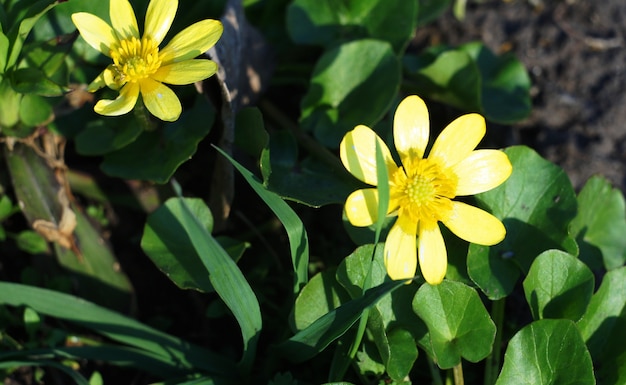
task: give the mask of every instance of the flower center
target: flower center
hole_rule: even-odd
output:
[[[396,202],[399,208],[398,215],[403,216],[408,216],[411,222],[419,223],[424,226],[432,226],[448,216],[452,208],[451,199],[455,197],[458,180],[457,176],[449,170],[442,168],[439,162],[429,159],[415,159],[407,162],[393,174],[390,183],[390,198]]]
[[[114,62],[114,67],[116,72],[114,81],[120,85],[130,82],[135,82],[151,75],[157,71],[161,64],[159,57],[159,51],[157,43],[152,39],[148,37],[144,37],[140,40],[135,37],[119,41],[119,45],[114,45],[111,49],[110,55]]]

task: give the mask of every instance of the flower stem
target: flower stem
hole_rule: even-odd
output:
[[[502,334],[502,330],[504,318],[505,304],[505,299],[503,298],[492,302],[491,315],[492,319],[496,326],[496,333],[492,353],[487,357],[484,378],[484,385],[495,385],[496,380],[500,365]]]
[[[464,385],[464,379],[462,365],[462,361],[460,361],[457,365],[453,367],[454,384],[457,385]]]

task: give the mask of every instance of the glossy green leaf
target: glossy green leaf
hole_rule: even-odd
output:
[[[76,150],[79,154],[91,156],[103,155],[120,149],[132,143],[143,131],[140,124],[132,117],[126,115],[119,117],[109,117],[105,119],[99,119],[88,122],[85,127],[75,138],[75,142]]]
[[[295,330],[297,331],[304,330],[325,314],[337,308],[342,304],[347,302],[351,299],[345,289],[335,280],[335,272],[332,268],[321,272],[312,277],[306,285],[302,289],[295,302],[293,313]]]
[[[35,94],[25,94],[21,99],[19,112],[20,120],[25,126],[35,126],[40,125],[52,118],[52,107],[48,101],[44,98]]]
[[[321,352],[331,343],[345,333],[350,327],[356,323],[361,316],[364,310],[372,306],[383,297],[404,284],[403,282],[391,281],[368,290],[362,297],[350,301],[322,316],[309,326],[278,346],[286,358],[293,362],[301,362],[309,359]]]
[[[444,369],[451,368],[460,363],[462,358],[472,362],[478,362],[490,354],[495,336],[496,328],[476,291],[470,287],[458,282],[444,280],[441,284],[433,286],[428,284],[421,285],[413,300],[413,308],[416,314],[426,323],[430,336],[435,361],[440,368]]]
[[[390,45],[379,40],[365,39],[342,44],[325,52],[315,65],[308,91],[301,102],[301,123],[304,128],[313,132],[316,138],[324,145],[336,148],[344,134],[359,124],[372,125],[380,119],[388,110],[398,90],[400,82],[400,65]]]
[[[603,266],[608,270],[623,266],[626,261],[626,210],[623,194],[619,189],[613,188],[607,180],[600,176],[594,176],[588,180],[578,196],[579,211],[571,224],[571,232],[575,236],[580,248],[580,259],[587,263],[595,270]]]
[[[389,42],[399,54],[409,41],[414,31],[416,24],[418,5],[416,1],[390,0],[382,2],[377,0],[362,0],[355,2],[339,2],[332,0],[296,0],[287,7],[287,28],[292,40],[299,44],[314,44],[329,47],[339,42],[364,38],[373,38]]]
[[[8,57],[9,42],[8,38],[5,34],[0,31],[0,74],[3,74],[5,69]]]
[[[411,89],[423,96],[446,103],[467,111],[481,112],[487,119],[500,123],[510,124],[526,118],[530,114],[531,104],[529,92],[530,88],[530,79],[522,63],[513,56],[495,56],[482,42],[466,43],[456,48],[440,46],[430,48],[418,56],[408,55],[404,58],[404,67],[412,82]]]
[[[526,278],[523,283],[526,299],[536,320],[546,318],[564,318],[576,321],[582,317],[592,296],[594,288],[594,276],[584,263],[564,252],[557,250],[548,250],[539,255],[534,261]]]
[[[490,247],[470,244],[467,260],[469,276],[489,298],[495,300],[506,296],[511,293],[521,272],[527,272],[535,257],[545,250],[554,249],[562,249],[573,255],[578,255],[576,243],[570,235],[568,230],[569,224],[576,214],[576,200],[574,191],[566,174],[561,168],[542,158],[532,149],[522,146],[514,146],[505,150],[513,166],[513,172],[506,182],[494,189],[476,196],[478,203],[504,222],[507,232],[506,238],[500,244]]]
[[[188,231],[183,227],[181,217],[187,214],[181,208],[176,198],[171,198],[155,211],[148,216],[141,241],[142,250],[147,254],[162,272],[178,286],[183,289],[193,289],[206,292],[213,291],[209,276],[191,241]],[[213,218],[209,209],[201,199],[186,198],[186,202],[193,214],[208,231],[212,232]]]
[[[259,109],[254,107],[248,107],[240,110],[237,114],[235,124],[235,145],[256,159],[259,159],[263,150],[269,144],[269,136],[264,126],[263,117]]]
[[[599,289],[593,296],[585,314],[577,325],[593,359],[598,375],[599,384],[617,384],[626,382],[626,345],[622,342],[626,341],[626,266],[608,272],[604,277]]]
[[[53,0],[41,0],[27,6],[24,10],[24,14],[14,18],[13,20],[18,20],[19,25],[14,25],[7,34],[11,43],[11,46],[7,62],[7,68],[11,67],[16,64],[21,53],[23,45],[35,24],[43,15],[58,4],[58,2]]]
[[[505,354],[504,365],[495,385],[535,385],[539,384],[570,385],[594,385],[595,381],[591,358],[577,328],[571,320],[538,320],[520,330],[510,341]]]
[[[234,166],[241,174],[248,183],[274,213],[285,227],[289,240],[292,263],[295,275],[294,280],[294,293],[298,293],[303,285],[308,281],[309,246],[307,234],[303,224],[297,214],[293,211],[289,205],[276,194],[266,189],[260,181],[250,172],[220,149],[218,149]]]
[[[383,259],[383,246],[379,245],[375,249],[373,244],[368,244],[357,248],[352,254],[342,260],[337,270],[336,279],[345,289],[349,293],[351,298],[355,299],[361,297],[365,289],[366,281],[369,279],[372,285],[379,285],[383,283],[387,275]]]
[[[7,129],[17,124],[20,118],[19,116],[20,106],[22,95],[16,92],[11,85],[8,78],[2,78],[0,81],[0,100],[3,100],[0,104],[0,128],[3,132],[4,135],[7,135]]]
[[[31,286],[6,282],[0,282],[0,304],[11,306],[27,306],[41,314],[65,320],[88,329],[118,342],[150,352],[166,361],[188,370],[192,368],[199,369],[218,374],[229,374],[234,368],[234,364],[212,352],[147,326],[135,320],[77,297]]]
[[[106,154],[101,165],[102,170],[110,175],[126,179],[132,179],[149,180],[158,183],[166,183],[181,164],[185,162],[195,153],[198,144],[208,133],[215,117],[215,111],[203,96],[198,96],[195,104],[191,111],[185,112],[178,121],[165,124],[164,128],[151,131],[145,131],[133,142],[117,151]]]
[[[173,184],[179,199],[173,201],[179,206],[176,211],[180,212],[179,223],[187,232],[194,248],[209,275],[210,281],[217,293],[231,311],[239,324],[243,339],[243,356],[240,362],[240,368],[244,371],[248,371],[252,365],[256,352],[256,348],[260,332],[262,328],[262,320],[258,301],[255,294],[239,268],[216,240],[208,231],[202,222],[182,198],[180,188],[177,184]]]

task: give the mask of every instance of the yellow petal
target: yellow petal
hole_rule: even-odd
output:
[[[107,100],[105,99],[98,101],[94,107],[94,111],[101,115],[112,116],[118,116],[129,112],[135,106],[139,92],[139,86],[135,83],[129,83],[120,89],[120,94],[116,100]]]
[[[502,184],[510,175],[512,171],[512,166],[507,156],[504,152],[497,150],[478,150],[473,152],[465,159],[453,167],[452,171],[458,176],[458,182],[456,196],[471,195],[476,194],[490,190]]]
[[[378,215],[378,191],[373,188],[368,189],[363,189],[355,191],[348,196],[345,205],[346,216],[352,225],[362,227],[371,225],[377,221]]]
[[[148,111],[158,118],[164,121],[176,121],[182,112],[182,107],[178,98],[174,92],[169,88],[161,83],[149,78],[141,80],[140,84],[143,101]]]
[[[395,147],[400,155],[401,161],[405,164],[407,159],[423,158],[424,153],[429,140],[429,116],[427,108],[423,100],[417,96],[413,95],[406,98],[400,103],[395,113],[393,130]]]
[[[163,49],[160,53],[160,58],[164,64],[192,59],[204,53],[218,41],[223,31],[223,27],[220,21],[208,19],[196,23],[186,28],[175,36]]]
[[[456,119],[445,128],[436,140],[430,153],[428,158],[438,158],[446,167],[452,167],[464,159],[474,150],[485,134],[486,128],[484,118],[477,114],[466,114]]]
[[[340,144],[340,156],[345,168],[357,178],[366,183],[372,185],[377,185],[376,156],[376,140],[378,141],[387,169],[388,176],[391,176],[398,168],[395,163],[388,148],[382,140],[373,130],[363,125],[359,125],[351,131],[345,134]]]
[[[447,253],[444,241],[439,227],[435,224],[434,226],[424,227],[420,226],[418,237],[418,242],[419,252],[418,250],[420,268],[423,276],[428,283],[432,285],[436,285],[442,282],[447,270]]]
[[[481,209],[456,201],[452,201],[452,210],[449,217],[443,220],[444,225],[459,237],[469,242],[487,246],[496,244],[502,241],[506,234],[506,230],[501,221],[494,216]]]
[[[412,278],[415,274],[417,266],[416,234],[417,224],[411,222],[403,217],[398,217],[398,219],[391,229],[387,237],[384,248],[384,260],[387,273],[392,280],[403,280]]]
[[[162,42],[170,28],[174,19],[178,6],[178,0],[151,0],[148,7],[145,20],[145,25],[144,36],[150,37],[155,40],[158,46]]]
[[[197,59],[193,60],[187,60],[182,62],[174,63],[160,67],[152,76],[153,79],[162,82],[175,85],[182,85],[194,83],[194,82],[203,80],[213,75],[217,70],[217,64],[211,60],[201,59]]]
[[[120,40],[126,39],[132,37],[139,38],[139,32],[137,22],[133,8],[128,0],[110,0],[110,17],[112,26]]]
[[[92,92],[94,92],[106,86],[107,84],[105,78],[106,74],[104,73],[108,71],[108,67],[95,78],[88,86],[87,91]]]
[[[74,13],[71,17],[74,24],[85,41],[94,48],[110,58],[110,47],[118,41],[117,37],[112,27],[107,23],[98,17],[88,13],[81,12],[79,13]]]

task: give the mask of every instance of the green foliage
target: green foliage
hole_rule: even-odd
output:
[[[505,150],[513,166],[513,172],[507,181],[497,188],[478,195],[477,199],[480,204],[502,220],[507,230],[507,236],[504,241],[493,247],[485,247],[473,244],[469,248],[467,260],[469,276],[490,299],[498,299],[510,294],[521,274],[527,272],[535,257],[543,251],[555,248],[567,251],[576,256],[578,248],[568,230],[568,225],[576,214],[576,198],[570,182],[563,170],[542,158],[530,148],[515,146]]]
[[[458,197],[495,215],[507,229],[503,242],[489,246],[471,244],[443,230],[448,259],[447,276],[439,286],[425,283],[420,277],[394,282],[387,274],[384,243],[398,213],[389,211],[397,181],[387,170],[381,145],[370,148],[377,182],[377,219],[370,227],[351,226],[341,206],[352,192],[367,186],[345,170],[337,148],[345,134],[359,124],[371,127],[392,150],[404,143],[394,143],[394,109],[408,93],[467,112],[475,112],[500,125],[517,123],[531,114],[530,79],[521,62],[511,55],[496,55],[481,42],[420,47],[409,44],[417,32],[452,6],[452,0],[384,1],[245,0],[243,10],[226,1],[183,3],[161,50],[177,31],[224,10],[225,33],[216,48],[198,57],[218,61],[219,74],[195,86],[172,86],[184,109],[179,120],[167,123],[151,117],[141,100],[130,113],[114,117],[95,114],[94,102],[117,97],[111,88],[89,93],[86,87],[112,62],[77,34],[71,14],[86,11],[110,23],[109,1],[0,0],[0,140],[3,165],[0,169],[0,375],[13,384],[18,374],[32,369],[32,383],[102,385],[125,379],[158,384],[365,384],[458,383],[509,384],[626,384],[626,208],[623,193],[599,176],[591,178],[577,196],[565,172],[526,146],[504,148],[514,170],[500,186],[472,197]],[[130,1],[141,22],[150,0]],[[489,123],[485,143],[503,145]],[[452,11],[461,18],[467,2],[457,0]],[[432,113],[432,131],[445,118]]]
[[[496,383],[497,385],[516,384],[575,384],[580,385],[595,384],[592,361],[578,330],[572,322],[567,320],[538,320],[520,330],[510,341],[505,356],[502,372]]]

